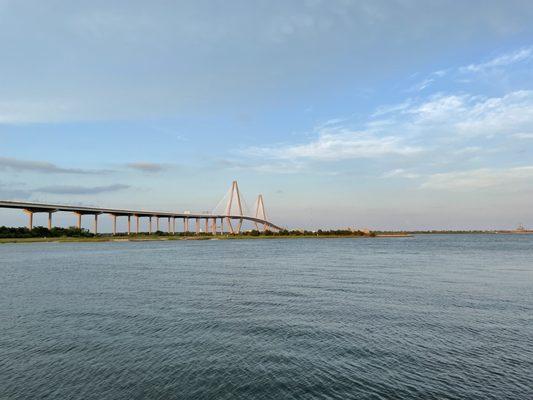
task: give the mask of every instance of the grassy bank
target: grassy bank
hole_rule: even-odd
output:
[[[290,239],[313,238],[358,238],[373,237],[369,235],[321,235],[317,234],[287,235],[253,235],[226,234],[222,235],[191,235],[187,236],[183,235],[141,235],[121,236],[101,235],[89,237],[43,237],[9,238],[0,238],[0,244],[5,243],[18,243],[59,242],[63,243],[86,242],[124,242],[147,241],[162,241],[185,240],[247,240],[270,239]]]

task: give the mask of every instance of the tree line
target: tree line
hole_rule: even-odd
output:
[[[26,238],[69,237],[94,237],[95,235],[86,229],[74,227],[63,228],[54,226],[51,230],[46,227],[40,226],[35,227],[31,230],[26,227],[12,227],[0,226],[0,238]],[[234,235],[249,236],[347,236],[374,236],[374,234],[360,231],[344,230],[319,230],[315,231],[301,230],[283,230],[276,232],[269,230],[264,231],[254,230],[246,231]],[[174,234],[170,234],[156,230],[152,235],[163,236],[195,236],[195,232],[178,232]],[[211,236],[211,233],[201,232],[199,236]],[[119,233],[118,236],[126,236],[126,233]],[[148,235],[147,231],[139,234],[142,235]],[[137,236],[133,232],[131,236]],[[103,234],[104,237],[110,234]]]
[[[86,229],[80,229],[76,227],[63,228],[61,227],[54,227],[50,229],[40,226],[35,227],[31,230],[26,227],[12,227],[0,226],[0,238],[27,238],[44,237],[42,238],[51,237],[92,237],[95,235]]]

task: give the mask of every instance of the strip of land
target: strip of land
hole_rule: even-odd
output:
[[[215,236],[172,236],[140,235],[133,237],[100,236],[96,237],[49,237],[13,238],[0,238],[0,244],[13,243],[36,243],[40,242],[63,243],[88,242],[133,242],[156,241],[198,240],[247,240],[270,239],[293,239],[316,238],[326,239],[327,238],[367,238],[375,236],[347,235],[300,235],[296,236],[290,235],[261,235],[257,236],[224,234]],[[407,237],[407,235],[393,235],[397,237]]]
[[[193,232],[166,233],[159,231],[154,233],[116,234],[94,234],[85,229],[81,229],[73,227],[67,228],[56,228],[36,227],[32,229],[20,228],[0,227],[0,243],[60,242],[106,242],[139,241],[196,240],[230,240],[239,239],[312,238],[354,238],[375,237],[374,233],[367,231],[341,230],[331,230],[327,231],[319,230],[315,232],[302,230],[284,230],[279,232],[254,230],[233,234],[227,232],[215,235],[210,233],[201,232],[197,233]]]

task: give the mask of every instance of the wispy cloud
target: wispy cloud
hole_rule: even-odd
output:
[[[268,147],[255,147],[246,149],[246,153],[250,155],[278,159],[284,159],[291,160],[304,159],[326,161],[333,161],[349,159],[368,158],[373,158],[388,155],[397,155],[406,156],[418,153],[422,150],[421,148],[404,144],[400,138],[393,136],[378,137],[369,132],[361,131],[355,131],[343,128],[336,128],[334,129],[324,129],[319,132],[317,138],[308,143],[295,145],[283,145]]]
[[[421,175],[417,173],[415,173],[407,170],[405,169],[399,168],[387,172],[382,175],[383,178],[397,178],[416,179],[421,177]]]
[[[515,138],[520,139],[533,139],[533,133],[527,133],[522,132],[511,135]]]
[[[481,135],[488,136],[502,134],[513,134],[533,129],[533,91],[522,90],[509,93],[501,97],[495,97],[483,99],[478,99],[471,96],[468,100],[468,104],[459,116],[460,120],[457,120],[456,126],[459,132],[468,135]]]
[[[373,118],[377,117],[381,117],[388,114],[402,112],[408,109],[412,106],[412,99],[408,99],[402,103],[396,104],[379,106],[374,112],[371,116]]]
[[[132,169],[144,172],[152,173],[159,172],[164,169],[164,165],[159,163],[143,162],[132,162],[134,163],[130,163],[126,164],[126,167]]]
[[[409,91],[418,91],[416,92],[422,91],[427,88],[435,82],[435,79],[433,78],[427,78],[419,82],[411,87]]]
[[[34,190],[36,192],[52,194],[85,194],[83,195],[99,194],[109,192],[113,192],[127,189],[131,186],[122,184],[111,184],[113,185],[99,186],[87,187],[83,186],[67,185],[58,185],[43,187]]]
[[[92,170],[73,168],[65,168],[49,162],[44,161],[24,160],[6,157],[0,157],[0,170],[25,171],[53,174],[89,174],[109,172],[105,170]]]
[[[36,100],[18,100],[0,101],[0,124],[20,124],[33,123],[45,121],[50,122],[57,122],[72,119],[72,107],[69,103],[59,100],[50,98],[42,101]]]
[[[403,132],[410,135],[425,135],[453,137],[461,136],[476,136],[513,135],[533,131],[533,91],[525,90],[521,90],[508,93],[500,97],[487,97],[468,94],[445,94],[439,93],[417,102],[412,101],[400,103],[397,107],[388,105],[388,126],[397,129],[400,125]]]
[[[247,162],[225,159],[216,161],[215,165],[219,168],[221,168],[239,171],[242,170],[249,171],[253,171],[261,173],[288,174],[302,173],[310,170],[304,163],[294,160],[280,160],[265,162]]]
[[[450,78],[456,83],[472,83],[476,81],[476,74],[497,71],[500,73],[504,72],[508,73],[508,69],[512,68],[515,64],[526,63],[533,60],[533,46],[516,50],[508,53],[502,54],[485,62],[463,66],[456,68],[443,69],[431,72],[423,79],[410,87],[406,92],[421,92],[428,88],[445,77]],[[411,80],[419,75],[415,74],[410,77]]]
[[[533,166],[523,166],[498,169],[492,168],[484,168],[472,170],[432,174],[428,177],[427,181],[422,184],[423,188],[450,190],[471,190],[502,186],[507,186],[526,181],[530,183],[533,179]]]
[[[526,48],[520,49],[513,52],[501,55],[494,58],[488,61],[482,63],[476,64],[471,64],[460,68],[460,72],[467,73],[477,72],[481,72],[493,69],[498,68],[506,67],[518,63],[528,61],[533,59],[533,47],[528,47]]]

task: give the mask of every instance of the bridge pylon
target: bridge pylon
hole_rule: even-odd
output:
[[[231,233],[240,233],[242,225],[243,220],[241,218],[239,221],[236,232],[232,225],[230,216],[232,212],[232,208],[234,204],[234,197],[235,199],[235,203],[237,207],[238,216],[244,216],[243,212],[241,198],[239,189],[237,181],[233,181],[228,200],[226,208],[226,215],[227,215],[226,219]]]
[[[259,194],[256,203],[255,218],[259,218],[265,220],[267,219],[264,205],[263,196],[262,194]],[[263,232],[267,230],[267,228],[266,224],[263,224]],[[254,222],[256,229],[259,230],[258,223]]]

